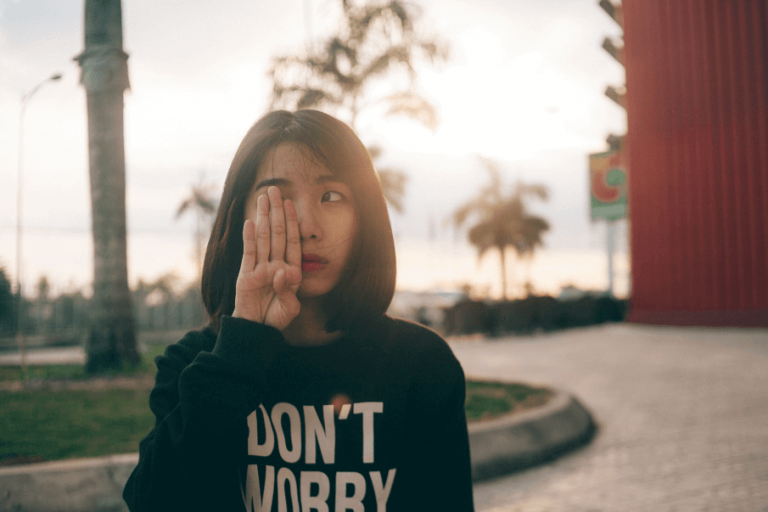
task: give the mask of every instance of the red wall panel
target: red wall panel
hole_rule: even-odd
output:
[[[691,325],[768,326],[768,2],[763,0],[623,0],[630,178],[631,255],[633,276],[631,321]]]

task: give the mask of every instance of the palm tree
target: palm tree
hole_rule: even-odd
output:
[[[416,90],[416,60],[422,57],[433,63],[444,61],[448,54],[447,45],[434,37],[422,36],[417,32],[415,24],[418,14],[412,6],[402,0],[376,1],[356,6],[352,0],[341,0],[344,17],[336,33],[300,54],[274,58],[268,75],[273,83],[271,107],[291,109],[314,108],[327,110],[346,119],[351,128],[355,130],[359,112],[382,105],[386,107],[385,116],[403,116],[413,119],[434,131],[438,124],[437,108]],[[402,171],[394,169],[379,169],[385,196],[394,209],[401,212],[406,176]],[[376,97],[370,97],[373,84],[386,92]],[[380,156],[382,150],[374,146],[369,149],[374,160]]]
[[[501,171],[495,163],[486,159],[481,160],[489,173],[490,181],[477,196],[461,206],[454,212],[453,222],[456,227],[460,227],[471,217],[477,218],[477,223],[469,229],[468,236],[470,243],[478,248],[478,258],[482,258],[490,248],[496,248],[500,255],[503,300],[507,300],[506,259],[506,248],[511,247],[519,258],[532,257],[536,248],[543,245],[542,235],[549,229],[549,224],[544,218],[527,213],[525,201],[531,196],[545,201],[548,197],[547,187],[539,184],[526,184],[518,181],[510,192],[505,195]]]
[[[204,245],[210,228],[212,219],[216,212],[218,204],[213,195],[214,185],[204,183],[204,179],[202,176],[200,180],[197,184],[191,185],[190,195],[182,201],[177,210],[174,218],[178,219],[187,211],[194,212],[196,217],[195,236],[195,253],[198,275],[202,268],[202,263]]]
[[[123,132],[123,92],[128,86],[127,54],[123,50],[121,0],[85,0],[85,51],[76,58],[82,69],[81,82],[86,90],[89,146],[89,163],[94,251],[94,273],[90,331],[86,344],[86,370],[91,373],[120,368],[123,362],[136,366],[139,362],[130,292],[127,277],[127,244],[124,141]]]

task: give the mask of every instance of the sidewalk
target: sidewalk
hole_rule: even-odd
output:
[[[85,356],[83,348],[79,347],[73,347],[27,350],[27,365],[34,365],[61,364],[72,365],[85,365]],[[6,353],[0,353],[0,366],[21,365],[21,355],[17,352],[10,352]]]
[[[460,342],[451,344],[467,374],[549,384],[574,394],[591,410],[600,430],[590,445],[549,464],[474,486],[477,512],[537,512],[552,511],[603,512],[768,511],[768,330],[677,328],[616,324],[521,338]]]

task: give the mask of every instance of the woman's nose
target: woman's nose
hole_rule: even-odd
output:
[[[317,213],[313,207],[304,201],[298,201],[295,203],[300,235],[302,241],[312,239],[316,239],[322,237],[322,230]]]

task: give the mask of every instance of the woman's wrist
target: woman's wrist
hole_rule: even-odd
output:
[[[236,306],[231,315],[234,318],[238,318],[251,321],[258,323],[265,323],[263,318],[259,319],[252,315],[248,315],[240,312]]]
[[[242,314],[235,308],[231,315],[232,318],[237,318],[265,325],[276,329],[282,332],[288,325],[276,325],[269,321],[265,318],[258,318]]]

